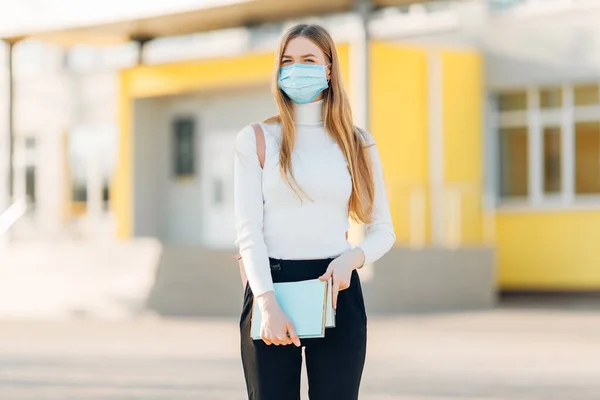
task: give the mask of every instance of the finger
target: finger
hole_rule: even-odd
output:
[[[330,264],[326,271],[323,275],[319,277],[319,279],[324,281],[330,279],[333,273],[333,268]]]
[[[286,334],[285,341],[286,345],[292,344],[293,342],[293,341],[289,334],[287,330],[287,326],[286,328]]]
[[[294,342],[290,335],[288,333],[288,336],[286,336],[286,344],[293,344]]]
[[[287,326],[287,330],[289,334],[289,337],[291,341],[295,346],[300,347],[300,340],[298,336],[292,323],[289,323]]]
[[[269,346],[273,343],[265,336],[261,336],[261,338],[265,344],[269,345]]]
[[[332,288],[332,298],[333,308],[336,309],[337,309],[337,301],[339,290],[339,283],[336,281],[334,281]]]
[[[289,344],[289,339],[287,337],[283,337],[279,336],[281,337],[277,337],[277,341],[279,345],[285,345]]]
[[[277,340],[278,340],[280,345],[284,346],[289,344],[292,343],[290,339],[291,338],[285,337],[278,337]]]
[[[348,289],[350,286],[349,282],[341,282],[339,286],[339,291],[342,291]]]
[[[285,335],[286,336],[277,336],[277,341],[281,346],[285,346],[286,344],[290,344],[291,342],[287,336],[287,332]]]

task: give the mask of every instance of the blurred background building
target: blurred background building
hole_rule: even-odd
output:
[[[0,5],[0,37],[4,38],[1,78],[0,237],[0,271],[15,297],[6,303],[19,303],[17,270],[49,278],[39,287],[47,288],[56,276],[87,276],[92,282],[68,278],[54,288],[62,297],[59,305],[45,308],[36,303],[18,312],[49,313],[75,306],[65,292],[106,282],[115,297],[136,297],[119,303],[151,308],[166,314],[229,314],[238,306],[239,288],[235,265],[227,256],[234,251],[232,168],[234,136],[243,126],[276,113],[269,86],[273,70],[273,53],[282,30],[294,23],[308,21],[324,24],[335,38],[356,121],[373,133],[380,149],[398,241],[394,250],[370,272],[371,306],[380,312],[492,306],[498,291],[600,291],[600,25],[600,3],[593,0],[494,0],[450,1],[369,0],[195,0],[104,2],[29,0]],[[215,291],[232,294],[233,302],[202,310],[202,299]],[[115,288],[114,280],[134,270],[127,285]]]

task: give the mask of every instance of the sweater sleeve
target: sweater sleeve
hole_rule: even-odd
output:
[[[371,164],[374,183],[374,200],[372,212],[372,222],[366,225],[366,232],[364,240],[359,247],[363,250],[365,257],[365,264],[369,264],[375,262],[391,249],[396,239],[392,222],[386,191],[383,170],[380,160],[379,153],[372,135],[368,135],[366,140]]]
[[[255,133],[251,126],[247,126],[237,135],[234,168],[234,206],[236,237],[236,244],[239,248],[250,287],[255,297],[274,289],[270,271],[268,255],[263,233],[263,213],[262,170],[257,154]]]

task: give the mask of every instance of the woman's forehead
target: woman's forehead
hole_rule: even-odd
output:
[[[303,36],[299,36],[290,40],[287,44],[284,50],[284,56],[286,55],[299,57],[312,54],[314,57],[324,58],[324,54],[316,44],[309,39]]]

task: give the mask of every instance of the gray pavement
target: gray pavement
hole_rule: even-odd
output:
[[[368,358],[360,398],[367,400],[497,400],[512,399],[569,400],[600,400],[600,312],[591,310],[557,310],[504,308],[490,311],[386,317],[370,317],[369,324]],[[110,399],[177,400],[181,399],[236,400],[245,398],[244,385],[238,353],[237,321],[208,319],[186,320],[145,318],[133,321],[72,320],[65,322],[0,321],[0,400],[88,400]]]

